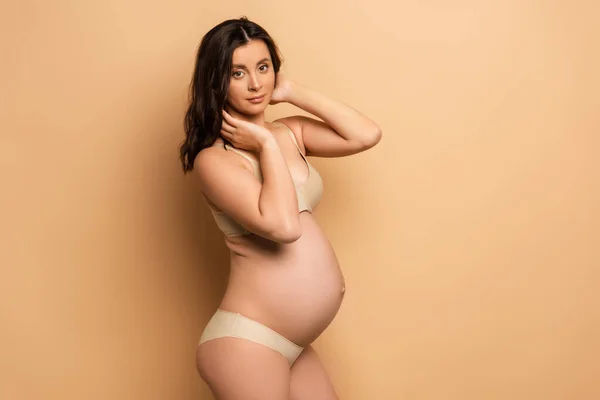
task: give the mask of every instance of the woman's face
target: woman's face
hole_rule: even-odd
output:
[[[269,104],[275,85],[275,74],[269,51],[265,43],[261,40],[252,40],[247,44],[239,47],[234,50],[232,61],[232,66],[229,89],[227,99],[227,104],[235,110],[240,113],[248,115],[254,115],[263,112]]]

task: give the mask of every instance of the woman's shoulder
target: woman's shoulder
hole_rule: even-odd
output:
[[[273,123],[280,125],[284,129],[293,134],[297,143],[298,143],[301,148],[304,148],[302,137],[302,122],[304,117],[300,115],[289,116],[280,118],[273,121]]]
[[[253,166],[249,156],[241,157],[237,154],[243,155],[240,150],[234,151],[229,151],[233,148],[225,145],[222,139],[218,139],[214,144],[203,149],[199,152],[194,161],[194,170],[198,171],[201,177],[207,174],[211,175],[215,174],[219,175],[233,167],[237,168],[242,167],[251,173],[254,173],[254,166]]]
[[[284,125],[284,127],[291,130],[295,133],[297,132],[300,133],[301,127],[302,116],[298,115],[294,115],[292,116],[288,116],[279,118],[275,120],[271,123],[279,126]]]

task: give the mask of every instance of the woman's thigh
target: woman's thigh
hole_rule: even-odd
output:
[[[291,367],[290,388],[290,400],[339,400],[332,382],[327,372],[318,355],[312,346],[307,346]]]
[[[239,400],[250,399],[273,400],[288,400],[290,389],[290,371],[289,362],[279,353],[263,345],[243,339],[228,337],[222,337],[205,342],[198,347],[196,356],[198,372],[209,387],[217,400]]]

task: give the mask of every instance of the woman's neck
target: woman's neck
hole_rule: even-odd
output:
[[[227,105],[225,108],[226,112],[235,118],[249,122],[262,127],[265,127],[266,123],[265,122],[265,117],[264,112],[258,113],[260,114],[251,115],[240,113],[233,109]]]

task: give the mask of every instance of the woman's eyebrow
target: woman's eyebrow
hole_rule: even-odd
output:
[[[246,67],[245,65],[241,64],[235,64],[234,63],[233,68],[241,68],[245,69]],[[268,58],[264,58],[256,63],[258,64],[256,65],[263,63],[267,61],[270,62],[270,59]]]

